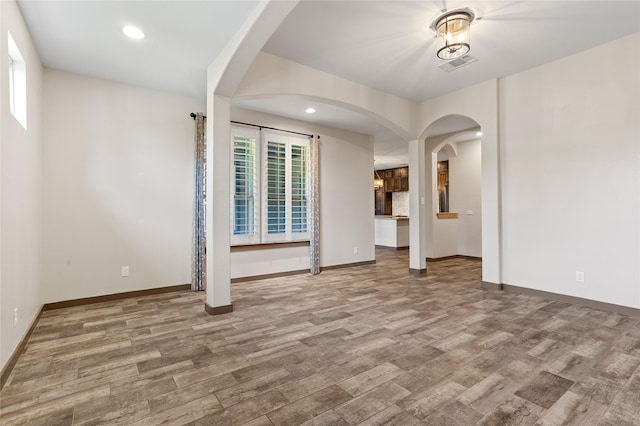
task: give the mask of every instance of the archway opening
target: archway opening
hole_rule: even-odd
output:
[[[369,214],[373,213],[373,217],[361,217],[362,221],[371,220],[372,244],[371,248],[377,257],[376,248],[408,248],[409,243],[408,148],[408,140],[416,138],[389,118],[381,116],[360,106],[315,96],[287,94],[276,95],[244,96],[232,100],[232,117],[240,121],[251,121],[250,114],[241,114],[240,110],[268,114],[298,121],[297,130],[312,133],[301,123],[306,122],[311,124],[368,135],[372,151],[365,154],[371,155],[369,176],[371,200]],[[380,229],[398,223],[401,231],[387,232]],[[340,190],[350,188],[351,180],[343,182]],[[304,112],[307,107],[313,107],[316,112],[310,115]],[[360,244],[355,254],[362,254],[363,248]],[[278,127],[282,127],[287,121],[283,119],[278,122]],[[337,131],[333,132],[337,138],[344,133]],[[327,128],[322,132],[330,136]],[[327,159],[332,162],[338,158]],[[373,181],[378,180],[377,186]],[[355,243],[352,248],[355,252]],[[380,218],[388,215],[386,219]]]
[[[426,254],[427,262],[431,262],[454,257],[482,258],[482,213],[481,190],[482,173],[481,148],[482,135],[480,125],[470,117],[459,115],[448,115],[437,120],[428,127],[425,133],[425,187],[427,197],[430,201],[427,216]]]
[[[320,217],[319,246],[321,267],[327,267],[372,262],[376,260],[374,162],[377,144],[383,143],[385,148],[404,146],[405,153],[409,136],[390,121],[360,107],[312,96],[296,95],[262,95],[252,98],[246,96],[231,100],[231,119],[239,125],[251,125],[263,128],[275,128],[319,135],[319,213]],[[269,262],[259,263],[256,259],[263,253],[256,249],[251,252],[232,249],[231,260],[231,279],[240,279],[251,269],[252,276],[280,273],[303,269],[308,257],[305,247],[297,247],[295,254],[291,248],[285,254],[283,249],[269,248]],[[304,111],[311,106],[316,112],[310,115]],[[406,183],[407,177],[399,180]]]

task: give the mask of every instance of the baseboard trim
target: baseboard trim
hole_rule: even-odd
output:
[[[400,246],[396,247],[379,245],[375,245],[376,250],[377,249],[390,250],[409,250],[410,246]]]
[[[351,263],[325,266],[321,267],[321,271],[340,269],[353,267],[371,265],[376,264],[376,260],[375,259],[373,260]]]
[[[15,349],[0,373],[0,390],[3,388],[9,377],[18,360],[25,348],[31,335],[35,329],[36,326],[44,310],[44,305],[40,307],[40,308],[37,314],[33,320],[29,328]]]
[[[184,284],[179,285],[132,291],[99,296],[76,299],[50,303],[45,303],[42,310],[46,311],[64,308],[80,306],[89,304],[119,300],[133,297],[137,297],[181,291],[190,290],[191,288],[191,284]]]
[[[450,256],[446,256],[434,258],[426,258],[427,263],[428,262],[435,262],[454,259],[461,259],[474,260],[481,261],[482,259],[481,257],[477,257],[464,255],[452,255]]]
[[[427,268],[419,269],[413,268],[409,268],[409,273],[413,275],[425,275],[427,272]]]
[[[481,281],[481,288],[484,290],[503,290],[503,285],[498,283],[494,283],[486,281]]]
[[[205,303],[205,312],[209,314],[210,315],[219,315],[233,312],[233,304],[226,305],[213,307]]]
[[[539,290],[516,286],[508,284],[502,284],[503,290],[512,292],[540,297],[557,301],[564,302],[587,307],[629,316],[633,316],[640,317],[640,309],[604,302],[572,296]]]
[[[302,269],[300,270],[287,271],[283,272],[266,274],[251,276],[243,277],[239,277],[231,279],[231,284],[243,282],[253,281],[265,279],[276,278],[288,276],[301,274],[310,273],[310,269]]]

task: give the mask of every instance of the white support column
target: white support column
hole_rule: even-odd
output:
[[[212,315],[232,312],[230,274],[231,189],[230,98],[235,92],[243,77],[266,42],[300,0],[280,1],[267,0],[258,2],[244,23],[207,69],[207,149],[206,218],[207,281],[205,311]]]
[[[210,92],[207,98],[207,158],[206,217],[207,281],[205,311],[212,315],[232,312],[230,281],[230,166],[231,157],[230,130],[230,103],[229,99]]]
[[[408,142],[409,164],[410,219],[410,272],[417,274],[421,274],[426,273],[426,244],[428,221],[428,208],[431,203],[427,194],[426,158],[424,141],[415,140]]]
[[[500,177],[499,146],[499,137],[497,118],[482,126],[482,151],[481,155],[482,167],[482,193],[481,197],[482,207],[482,280],[484,288],[501,288],[502,284],[501,269],[501,262],[502,256],[501,249],[502,239]],[[494,109],[497,111],[497,104]]]
[[[433,147],[429,143],[428,139],[424,142],[425,150],[424,154],[425,158],[425,164],[424,168],[425,178],[425,187],[426,199],[425,204],[426,226],[424,233],[425,235],[425,250],[424,254],[427,259],[436,257],[436,243],[438,202],[437,177],[437,153],[433,151]]]

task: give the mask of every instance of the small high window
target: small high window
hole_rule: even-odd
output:
[[[10,33],[8,33],[8,64],[9,90],[10,112],[22,126],[26,131],[27,127],[27,111],[26,82],[26,63],[18,47]]]

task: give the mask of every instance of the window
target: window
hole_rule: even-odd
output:
[[[308,175],[309,143],[308,139],[292,136],[286,136],[278,133],[264,132],[263,137],[265,149],[264,161],[265,201],[263,208],[266,213],[263,218],[264,226],[262,242],[288,241],[309,240],[309,234],[307,225],[308,211]]]
[[[258,132],[245,129],[232,128],[233,150],[232,179],[232,241],[239,243],[259,243],[259,235],[257,231],[257,216],[259,204],[257,189],[257,157],[259,136]]]
[[[261,132],[251,129],[232,127],[233,160],[232,175],[232,232],[231,243],[235,245],[274,242],[309,240],[308,224],[309,204],[308,200],[309,144],[308,139],[269,132]]]
[[[307,233],[308,201],[307,179],[308,161],[308,147],[293,145],[291,149],[293,154],[291,154],[292,162],[291,171],[292,175],[291,182],[292,187],[291,191],[292,195],[292,233]]]
[[[8,32],[8,64],[9,90],[10,112],[22,126],[25,130],[27,127],[27,113],[26,90],[26,65],[24,59],[13,38]]]
[[[269,141],[267,144],[266,167],[267,203],[267,234],[284,234],[286,231],[286,144],[277,142]]]

